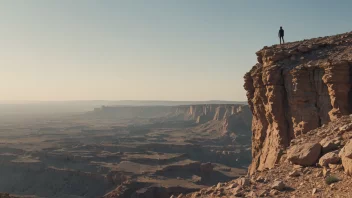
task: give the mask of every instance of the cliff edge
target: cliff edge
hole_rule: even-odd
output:
[[[285,149],[289,146],[292,139],[311,130],[319,127],[344,115],[348,115],[352,113],[352,32],[332,36],[322,37],[279,45],[275,45],[271,47],[265,47],[256,53],[258,62],[244,77],[245,82],[244,87],[247,92],[247,96],[250,107],[253,114],[252,127],[252,155],[253,159],[248,171],[252,174],[257,170],[264,170],[268,168],[273,168],[275,164],[279,161]]]
[[[253,115],[252,126],[252,163],[249,168],[249,175],[228,182],[220,183],[214,186],[186,195],[178,195],[178,198],[249,197],[285,197],[289,198],[308,197],[351,197],[352,175],[352,32],[343,34],[307,40],[269,47],[265,47],[256,53],[258,57],[258,63],[244,76],[248,100]]]

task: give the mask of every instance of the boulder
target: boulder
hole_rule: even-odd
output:
[[[319,157],[321,153],[321,145],[318,143],[305,143],[303,144],[294,146],[289,149],[287,154],[288,156],[288,160],[294,164],[296,164],[304,166],[310,166],[315,164],[319,158]]]
[[[341,150],[339,154],[340,157],[345,157],[352,158],[352,140],[349,140],[346,144]]]
[[[322,147],[322,153],[324,154],[338,149],[341,143],[339,136],[338,138],[331,139],[330,137],[327,137],[325,138],[321,141],[320,140],[320,144]]]
[[[328,167],[329,164],[338,164],[340,162],[340,158],[337,152],[330,152],[322,156],[319,160],[319,165],[323,167]]]
[[[339,154],[340,159],[341,157],[342,164],[344,168],[346,174],[350,176],[352,176],[352,140],[349,140],[346,145],[342,148]]]
[[[281,191],[285,189],[285,184],[281,181],[274,181],[274,182],[271,187],[271,188],[276,190]]]
[[[346,174],[350,176],[352,176],[352,159],[346,157],[342,157],[344,158],[341,158],[342,164],[344,168]]]

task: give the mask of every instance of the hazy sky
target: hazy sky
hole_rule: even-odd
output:
[[[228,100],[245,100],[245,93],[243,89],[243,76],[256,62],[255,52],[265,45],[271,45],[278,42],[277,33],[280,24],[285,28],[285,40],[290,41],[345,32],[352,30],[352,1],[312,0],[287,1],[279,0],[252,1],[248,0],[160,0],[136,1],[62,0],[2,0],[0,7],[0,100],[90,100],[94,99],[119,100],[129,99],[140,100],[209,100],[213,99]]]

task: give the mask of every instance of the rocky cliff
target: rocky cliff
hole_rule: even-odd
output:
[[[197,123],[201,124],[212,120],[223,121],[228,121],[228,118],[234,115],[241,114],[245,114],[250,115],[250,113],[248,105],[225,104],[208,104],[206,105],[195,105],[181,106],[177,108],[177,112],[180,113],[184,114],[184,118],[187,120],[191,119],[192,120],[196,120]],[[249,119],[250,121],[250,116]]]
[[[252,154],[253,160],[248,172],[253,173],[257,170],[264,170],[268,168],[273,168],[275,164],[279,161],[285,148],[289,146],[292,139],[311,130],[321,126],[342,116],[347,115],[352,113],[352,32],[348,33],[326,37],[322,37],[290,43],[283,45],[275,45],[271,47],[265,47],[256,53],[258,62],[244,77],[245,82],[244,87],[247,92],[248,102],[253,113],[252,130]]]
[[[265,47],[257,52],[258,62],[245,76],[245,87],[247,91],[248,103],[253,114],[252,127],[252,163],[247,176],[226,182],[185,195],[174,195],[180,198],[189,198],[200,197],[204,198],[223,197],[283,197],[287,198],[306,197],[351,197],[352,175],[352,32],[333,36],[318,38],[269,47]]]
[[[85,116],[97,118],[122,119],[133,119],[137,118],[144,119],[150,119],[151,122],[182,121],[193,121],[197,124],[204,124],[211,121],[221,121],[220,132],[234,131],[244,125],[247,129],[250,124],[252,117],[249,106],[241,104],[200,104],[198,105],[163,106],[104,106],[100,108],[95,108],[94,111],[88,112]]]

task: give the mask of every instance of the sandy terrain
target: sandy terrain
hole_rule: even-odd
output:
[[[230,137],[225,137],[218,131],[219,121],[202,125],[195,125],[193,121],[166,121],[161,124],[152,124],[141,118],[136,123],[134,119],[125,119],[117,120],[96,118],[72,115],[29,117],[20,119],[4,120],[0,124],[0,191],[16,195],[40,197],[94,197],[136,197],[149,196],[152,190],[152,196],[165,197],[178,192],[191,192],[221,182],[225,182],[246,174],[246,167],[250,161],[250,146],[233,143]]]

